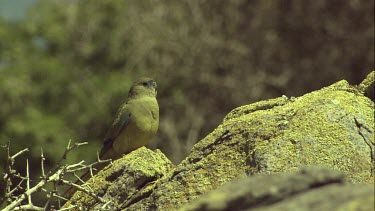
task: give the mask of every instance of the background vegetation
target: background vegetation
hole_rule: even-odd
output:
[[[154,77],[158,83],[158,97],[160,108],[160,128],[151,148],[160,148],[176,165],[188,154],[192,146],[215,128],[229,111],[238,106],[283,95],[298,96],[342,79],[357,85],[374,67],[374,1],[362,0],[269,1],[253,0],[180,1],[160,0],[148,1],[130,0],[124,1],[114,0],[98,1],[80,0],[74,1],[40,0],[28,13],[25,19],[15,22],[0,20],[0,145],[10,141],[13,152],[29,146],[33,174],[39,175],[41,147],[51,166],[59,158],[70,139],[74,142],[87,141],[91,143],[70,156],[71,162],[82,160],[93,161],[96,157],[96,151],[100,150],[102,139],[118,107],[125,99],[131,82],[141,76]],[[0,151],[1,165],[4,165],[5,153]],[[20,163],[19,170],[25,169],[25,163]]]

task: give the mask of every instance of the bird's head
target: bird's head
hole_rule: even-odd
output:
[[[157,86],[156,82],[151,78],[146,77],[142,77],[142,78],[137,79],[133,84],[129,91],[129,97],[134,97],[148,95],[146,96],[156,97],[157,93],[157,89],[156,91]]]

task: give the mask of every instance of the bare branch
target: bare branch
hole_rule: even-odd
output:
[[[110,160],[100,161],[101,160],[89,165],[84,165],[84,161],[74,164],[61,166],[61,162],[65,159],[70,151],[80,146],[88,144],[87,142],[81,143],[76,143],[72,145],[70,140],[62,156],[55,165],[46,175],[44,167],[45,158],[44,156],[43,149],[41,149],[41,180],[33,187],[31,187],[30,180],[30,173],[29,162],[27,158],[26,173],[26,177],[20,175],[17,171],[13,170],[13,165],[16,158],[29,150],[27,148],[20,151],[12,156],[10,156],[10,141],[5,147],[8,155],[7,164],[7,169],[4,178],[6,181],[5,197],[10,203],[3,209],[4,211],[11,210],[46,210],[51,208],[52,200],[56,197],[58,205],[60,209],[60,200],[68,200],[63,197],[59,196],[57,190],[59,183],[70,185],[83,192],[89,195],[102,203],[104,200],[93,192],[90,187],[84,188],[84,185],[78,185],[63,179],[64,175],[67,173],[72,173],[75,175],[76,170],[89,169],[92,171],[94,165],[100,163],[107,162]],[[32,202],[32,196],[30,195],[40,190],[42,190],[47,193],[48,200],[43,207],[34,206]],[[24,190],[22,186],[24,181],[26,181],[26,189],[23,193],[16,197],[12,195],[17,191]],[[13,177],[21,179],[17,186],[11,190],[12,182]],[[53,191],[48,191],[44,188],[46,184],[51,182],[55,185]],[[27,204],[21,205],[24,200],[27,200]]]
[[[89,142],[76,143],[72,146],[70,146],[71,140],[69,140],[68,145],[64,152],[63,156],[57,161],[56,165],[52,170],[51,168],[50,172],[45,176],[48,177],[54,172],[58,170],[61,166],[62,161],[65,160],[69,152],[74,149],[78,147],[83,145],[87,145],[88,143]]]
[[[28,196],[32,194],[37,191],[46,184],[46,180],[42,180],[36,185],[32,188],[28,189],[25,193],[21,195],[15,200],[13,202],[3,209],[3,211],[13,210]]]
[[[70,210],[78,206],[76,205],[71,205],[71,206],[58,210],[61,211]]]
[[[69,181],[62,179],[61,182],[70,186],[72,186],[81,191],[96,199],[98,201],[102,203],[104,203],[104,199],[101,197],[100,197],[93,193],[93,191],[87,189],[82,187],[81,185],[78,185]]]
[[[42,178],[45,178],[46,177],[44,169],[44,163],[45,159],[42,147],[41,149],[41,164]]]
[[[27,162],[26,169],[27,169],[26,171],[27,177],[26,175],[27,181],[27,190],[31,189],[30,188],[30,182],[29,167],[29,162],[27,158]],[[31,204],[32,205],[31,195],[32,194],[28,195],[28,204]]]
[[[11,159],[13,160],[17,157],[25,152],[28,152],[29,150],[30,149],[26,148],[22,150],[12,156]]]
[[[43,211],[44,209],[40,207],[30,204],[25,205],[19,206],[13,209],[14,210],[34,210]]]
[[[24,179],[22,179],[19,183],[13,190],[9,191],[9,193],[6,193],[10,196],[8,197],[12,196],[13,193],[18,190],[22,190],[23,188],[22,189],[21,185],[24,181]]]

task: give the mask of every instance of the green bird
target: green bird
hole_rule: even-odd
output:
[[[118,159],[124,154],[126,154],[136,149],[149,144],[151,139],[153,138],[158,129],[159,119],[159,107],[156,99],[157,91],[156,92],[157,85],[155,81],[150,78],[143,77],[135,81],[129,92],[127,100],[119,109],[113,122],[104,139],[104,145],[99,155],[100,159]]]
[[[104,144],[100,152],[99,157],[102,160],[110,159],[115,160],[130,152],[143,146],[148,145],[158,130],[159,120],[159,106],[156,98],[157,94],[157,84],[152,78],[142,77],[135,81],[129,91],[127,100],[125,102],[118,110],[116,115],[104,139]],[[75,188],[71,187],[64,193],[64,197],[69,198],[74,194]],[[88,171],[80,177],[82,181],[87,181],[91,175],[90,171]],[[105,167],[105,164],[100,164],[96,166],[97,172]]]

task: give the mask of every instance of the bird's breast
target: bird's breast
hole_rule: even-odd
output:
[[[155,134],[158,128],[159,118],[159,108],[157,102],[155,98],[148,97],[148,98],[139,99],[137,105],[139,106],[134,106],[134,107],[131,112],[132,114],[131,121],[134,121],[136,129],[140,132],[145,133],[151,133]]]
[[[159,108],[157,102],[155,98],[148,97],[134,100],[128,103],[132,103],[134,105],[129,105],[129,110],[131,114],[129,123],[125,129],[119,135],[116,146],[117,149],[121,149],[122,153],[127,153],[136,149],[140,147],[148,145],[156,133],[158,129],[159,121]]]

